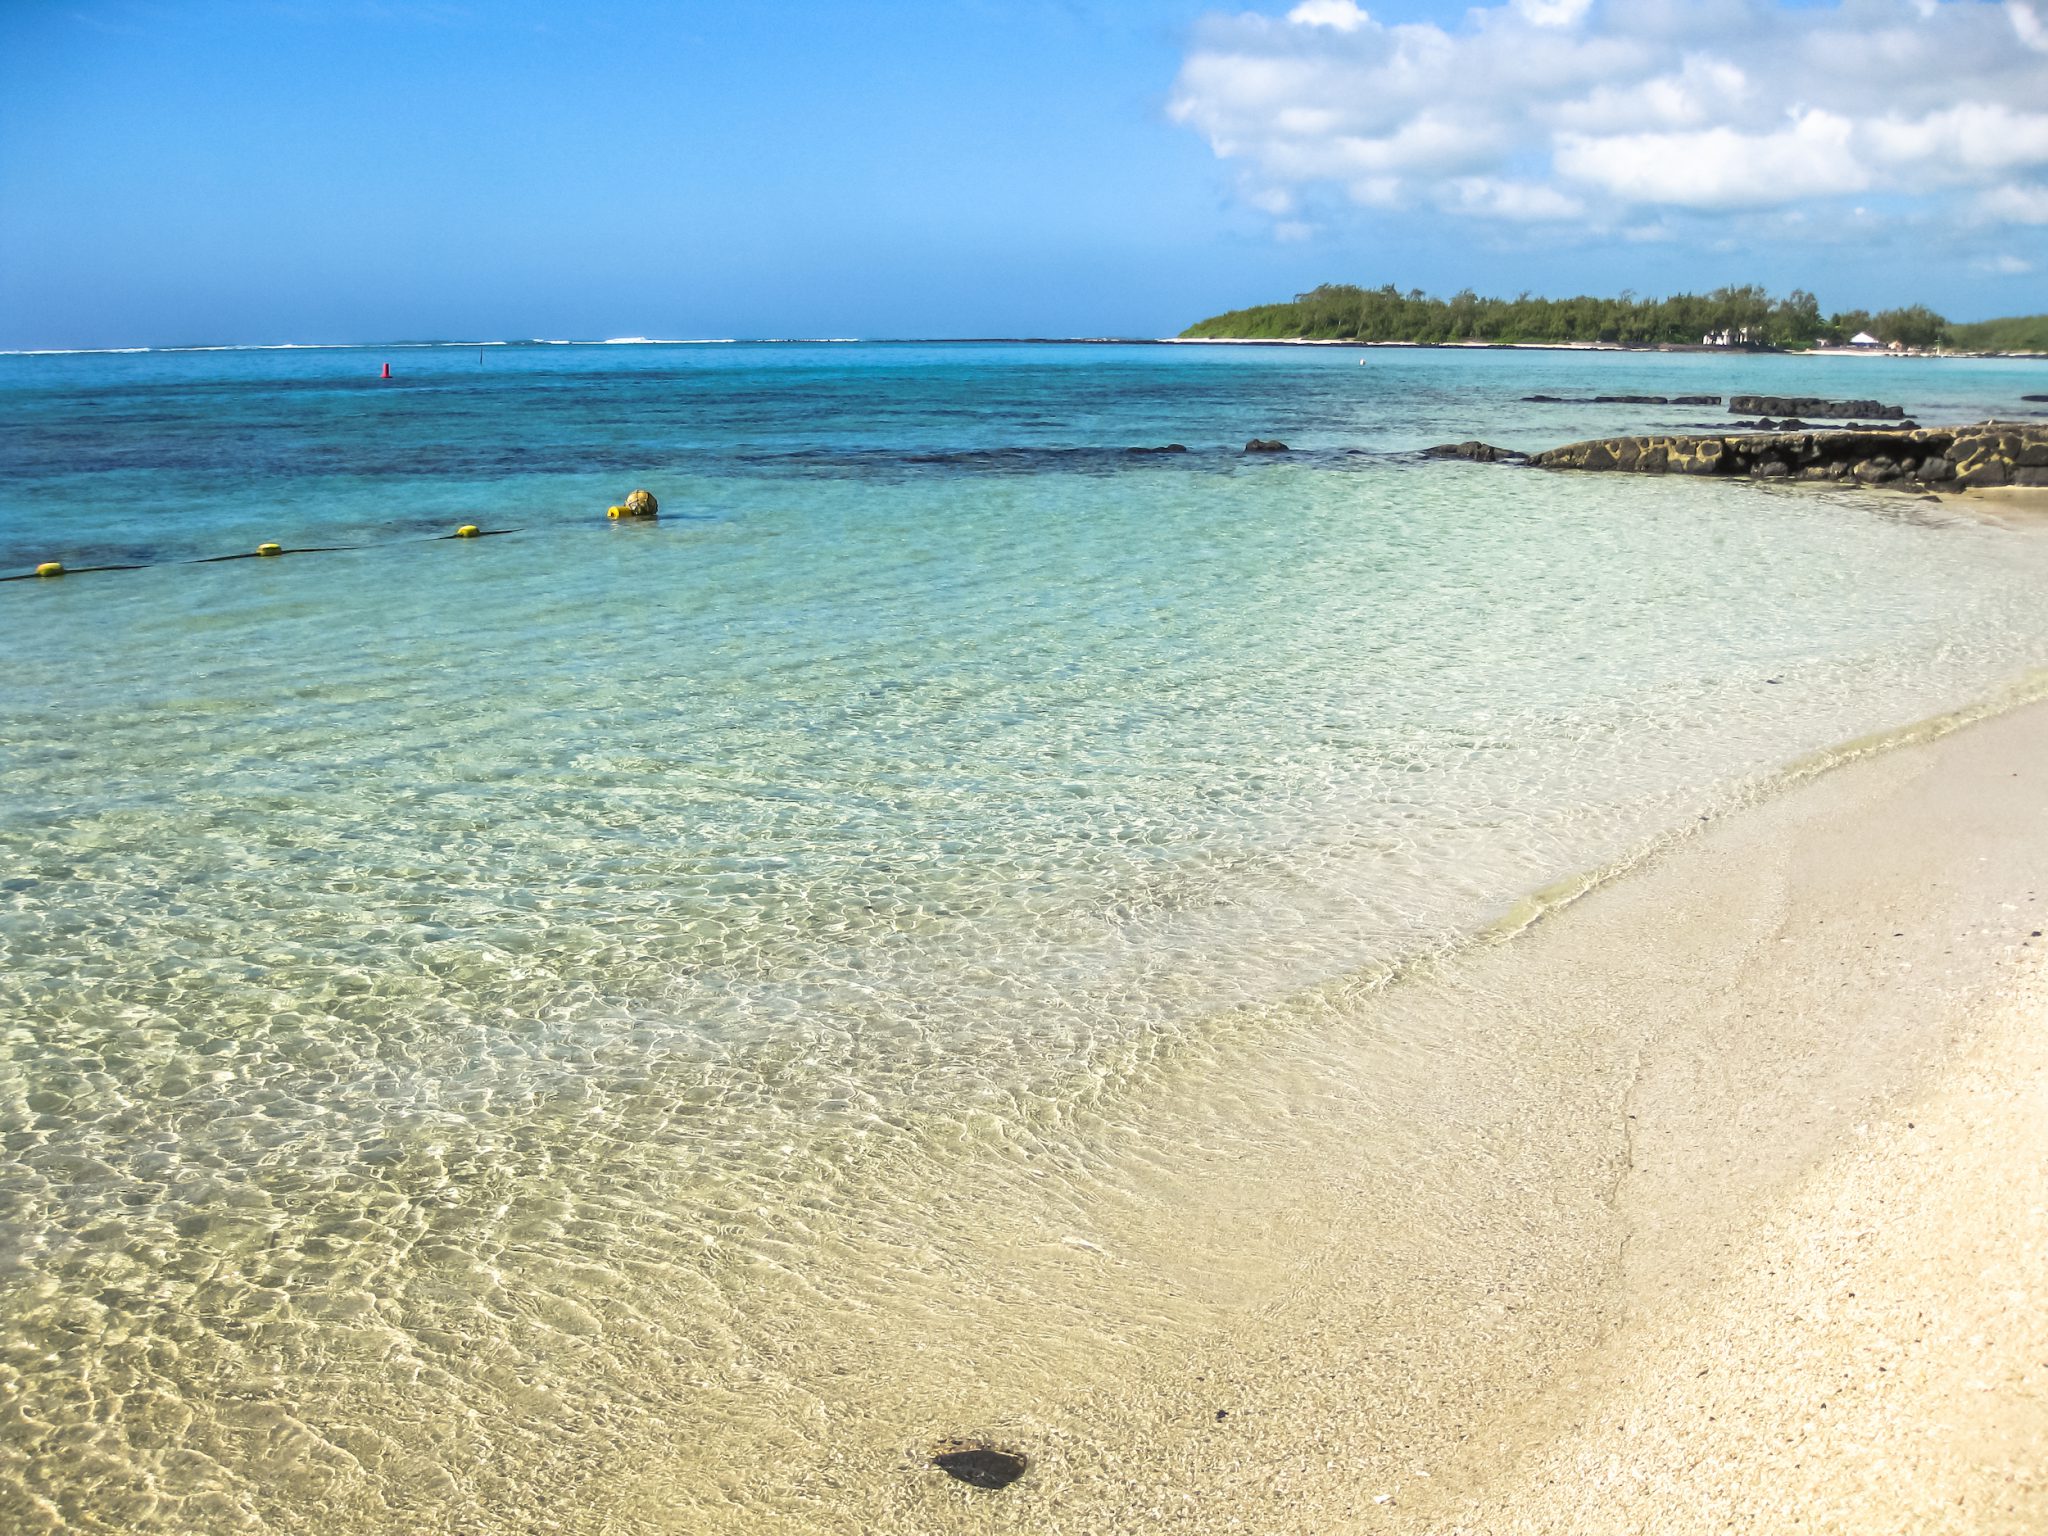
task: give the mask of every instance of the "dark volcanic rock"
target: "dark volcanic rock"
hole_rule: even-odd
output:
[[[945,1439],[932,1446],[931,1463],[957,1480],[981,1489],[1000,1490],[1017,1481],[1029,1467],[1028,1458],[1021,1453],[974,1440]]]
[[[1186,446],[1178,443],[1171,443],[1164,445],[1151,447],[1139,446],[1128,448],[1127,452],[1133,454],[1177,454],[1189,452]]]
[[[1652,395],[1599,395],[1588,397],[1560,397],[1544,393],[1523,397],[1524,403],[1607,404],[1688,405],[1721,405],[1724,397],[1707,395],[1686,395],[1671,397]]]
[[[1873,400],[1831,400],[1814,397],[1792,397],[1737,395],[1729,398],[1728,407],[1731,414],[1758,417],[1810,417],[1827,419],[1868,418],[1887,421],[1902,421],[1905,416],[1904,407],[1895,405],[1887,406]]]
[[[1461,459],[1476,462],[1525,462],[1527,455],[1475,440],[1468,440],[1460,443],[1436,445],[1423,450],[1424,457]]]
[[[1950,428],[1835,429],[1705,436],[1657,435],[1590,440],[1537,454],[1528,461],[1536,467],[1704,475],[1746,474],[1754,477],[1934,485],[1946,488],[2048,484],[2048,424],[1987,422]]]
[[[2023,402],[2038,403],[2048,403],[2048,394],[2025,394],[2019,397]]]
[[[1286,444],[1277,440],[1254,438],[1246,443],[1243,451],[1248,454],[1255,453],[1277,453],[1289,451]]]

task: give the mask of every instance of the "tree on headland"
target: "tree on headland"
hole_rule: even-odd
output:
[[[1921,304],[1878,312],[1872,323],[1873,332],[1880,340],[1912,347],[1931,347],[1945,343],[1949,337],[1949,324],[1943,317]]]
[[[1182,333],[1186,338],[1303,339],[1393,342],[1605,343],[1627,345],[1698,345],[1711,336],[1739,346],[1795,347],[1844,342],[1866,329],[1884,340],[1925,347],[1943,344],[1950,332],[1945,319],[1921,305],[1872,316],[1858,310],[1825,318],[1814,294],[1796,289],[1779,299],[1759,285],[1725,286],[1704,294],[1683,293],[1647,300],[1626,291],[1617,297],[1538,298],[1525,291],[1510,300],[1482,297],[1465,288],[1446,301],[1389,284],[1375,289],[1333,283],[1297,295],[1291,302],[1240,309],[1201,322]]]

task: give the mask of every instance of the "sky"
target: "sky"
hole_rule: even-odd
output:
[[[1489,293],[1664,293],[1746,282],[1815,291],[1826,310],[1925,302],[1956,319],[2048,311],[2048,0],[1504,0],[1475,6],[1318,0],[1230,7],[1194,0],[838,0],[666,0],[0,0],[0,348],[532,337],[1163,335],[1212,313],[1338,281]]]

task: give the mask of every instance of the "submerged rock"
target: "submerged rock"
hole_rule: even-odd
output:
[[[1436,445],[1423,450],[1424,457],[1461,459],[1476,462],[1525,462],[1527,455],[1475,440],[1468,440],[1460,443]]]
[[[1721,405],[1724,397],[1715,395],[1685,395],[1670,397],[1655,395],[1624,394],[1620,395],[1598,395],[1587,397],[1563,397],[1545,394],[1521,397],[1525,403],[1607,404],[1686,405]]]
[[[1287,445],[1275,439],[1254,438],[1246,443],[1243,451],[1248,454],[1253,453],[1276,453],[1289,451]]]
[[[1882,421],[1902,422],[1906,414],[1903,406],[1882,404],[1873,400],[1833,400],[1816,397],[1789,397],[1754,395],[1736,395],[1729,398],[1728,410],[1733,415],[1759,417],[1807,417],[1829,419],[1869,418]]]
[[[1189,451],[1186,446],[1178,443],[1172,443],[1164,445],[1151,447],[1139,446],[1128,448],[1127,452],[1133,454],[1181,454]]]
[[[999,1490],[1007,1487],[1023,1476],[1029,1465],[1028,1457],[1021,1453],[976,1440],[948,1438],[937,1442],[932,1446],[931,1464],[957,1480],[978,1488]]]

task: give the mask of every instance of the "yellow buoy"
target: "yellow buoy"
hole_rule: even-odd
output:
[[[613,520],[618,520],[626,516],[625,510],[622,506],[614,505],[608,508],[607,517]]]
[[[478,536],[480,531],[477,525],[466,524],[459,526],[454,535],[459,538],[472,538]]]
[[[259,556],[276,556],[282,553],[281,547],[278,543],[268,542],[259,545],[255,552]]]
[[[60,561],[46,561],[38,564],[34,573],[39,577],[47,578],[62,576],[66,570]]]

